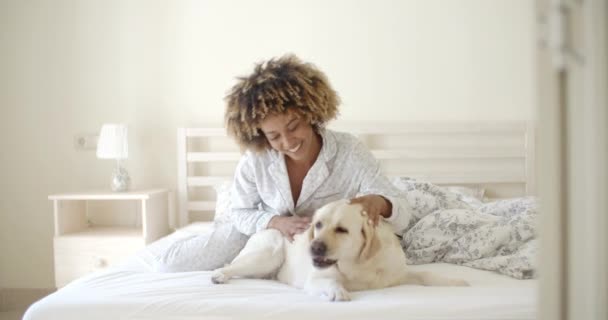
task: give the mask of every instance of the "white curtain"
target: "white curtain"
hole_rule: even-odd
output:
[[[606,1],[537,0],[538,34],[538,77],[539,107],[538,176],[542,208],[541,235],[542,247],[541,254],[540,319],[608,319],[608,236],[608,24],[608,5]]]

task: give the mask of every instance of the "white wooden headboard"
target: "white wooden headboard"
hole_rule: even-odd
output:
[[[503,198],[535,194],[534,171],[534,126],[527,122],[506,122],[484,123],[459,122],[455,123],[412,123],[369,125],[329,126],[334,130],[350,132],[364,142],[380,162],[383,170],[389,177],[404,176],[425,180],[440,185],[458,185],[485,189],[487,198]],[[215,208],[215,186],[225,181],[231,181],[234,169],[240,157],[239,148],[226,134],[224,128],[178,128],[178,225],[183,226],[192,221],[212,221]]]

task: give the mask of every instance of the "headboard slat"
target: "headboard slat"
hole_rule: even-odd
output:
[[[225,176],[190,176],[187,180],[187,185],[190,187],[200,187],[207,186],[209,187],[216,186],[227,181],[231,181],[233,177]]]
[[[427,181],[435,184],[446,185],[454,185],[461,184],[466,185],[499,184],[503,183],[508,184],[512,184],[521,183],[526,177],[522,174],[507,174],[500,172],[493,172],[491,173],[476,174],[454,173],[430,174],[414,173],[392,174],[387,175],[391,178],[400,177],[407,177]]]
[[[502,148],[469,149],[457,148],[445,149],[433,147],[429,147],[425,148],[409,148],[406,150],[382,150],[376,149],[370,150],[378,160],[395,159],[468,159],[491,158],[525,158],[525,149],[523,148],[510,149]]]
[[[236,162],[241,158],[241,154],[237,152],[187,152],[187,161],[190,162]]]
[[[215,210],[215,201],[189,201],[188,204],[188,210],[191,211],[211,211]]]

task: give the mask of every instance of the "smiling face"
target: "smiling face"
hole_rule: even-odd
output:
[[[284,154],[293,160],[308,160],[315,159],[320,150],[321,144],[321,138],[313,129],[313,127],[295,112],[288,110],[287,112],[279,114],[273,114],[266,117],[260,124],[260,128],[272,148]]]
[[[353,262],[357,260],[365,249],[368,238],[368,234],[365,224],[366,220],[361,214],[362,207],[358,204],[350,205],[347,200],[340,200],[326,205],[317,211],[314,216],[310,231],[311,241],[310,250],[314,266],[321,269],[329,267],[340,261],[349,262]]]

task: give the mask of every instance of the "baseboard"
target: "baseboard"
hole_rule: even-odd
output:
[[[32,304],[56,290],[53,288],[0,288],[0,312],[24,310],[28,308]]]

